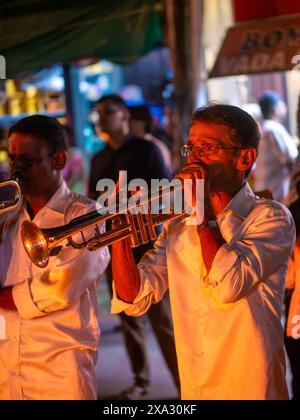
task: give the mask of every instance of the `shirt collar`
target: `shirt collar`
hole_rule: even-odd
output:
[[[63,181],[61,185],[58,189],[46,204],[37,214],[34,218],[35,221],[36,217],[38,220],[40,216],[42,216],[46,211],[46,213],[50,211],[60,215],[64,214],[66,209],[66,205],[68,201],[68,197],[69,197],[71,193],[65,181]]]
[[[256,197],[254,193],[247,182],[242,188],[235,196],[223,211],[217,217],[220,226],[222,222],[227,215],[230,214],[236,218],[241,220],[241,222],[245,220],[252,209],[253,208]]]
[[[66,202],[66,198],[70,196],[71,193],[65,181],[64,180],[59,188],[50,199],[46,205],[46,208],[61,214],[65,212]]]

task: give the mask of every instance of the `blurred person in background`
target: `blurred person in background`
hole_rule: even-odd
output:
[[[292,374],[292,384],[293,400],[300,400],[300,178],[296,186],[298,197],[289,207],[291,213],[294,219],[296,227],[296,242],[291,259],[289,264],[286,283],[285,306],[286,321],[285,338],[285,345],[289,360]]]
[[[68,158],[63,173],[64,178],[70,190],[77,193],[85,195],[86,194],[87,174],[85,167],[84,157],[83,156],[82,151],[74,146],[72,139],[72,132],[69,126],[65,125],[64,128],[66,138]]]
[[[297,238],[293,253],[290,262],[287,275],[285,302],[286,327],[285,332],[285,344],[290,364],[292,375],[292,391],[294,400],[300,400],[300,153],[293,169],[291,182],[292,186],[287,202],[290,211],[295,221]],[[298,137],[300,133],[300,97],[299,104],[297,115],[298,129]]]
[[[117,182],[119,177],[119,171],[127,171],[128,182],[136,178],[145,180],[150,187],[152,179],[170,179],[170,175],[165,165],[159,149],[155,144],[131,133],[129,124],[130,118],[130,113],[123,99],[117,95],[109,95],[101,98],[96,106],[99,116],[99,130],[107,143],[106,147],[92,158],[89,188],[89,194],[91,198],[97,199],[101,191],[97,191],[97,184],[99,180],[106,178]],[[120,318],[126,347],[134,375],[134,384],[120,394],[119,399],[130,400],[136,400],[147,394],[150,384],[149,364],[147,358],[144,318],[133,318],[121,313]],[[177,389],[179,389],[179,379],[169,298],[167,294],[158,304],[153,306],[147,315]],[[140,247],[133,250],[136,263],[140,260],[144,253],[152,247],[152,243]],[[107,271],[109,287],[111,292],[112,286],[111,265]],[[111,229],[108,223],[107,230]]]
[[[297,159],[293,167],[291,178],[291,188],[285,204],[288,206],[290,206],[299,199],[300,195],[300,187],[299,189],[300,181],[300,154],[299,152]],[[297,119],[298,137],[298,141],[300,138],[300,97],[299,95],[299,100],[297,114]],[[300,143],[298,146],[298,153],[300,148]]]
[[[147,105],[137,105],[129,107],[130,115],[130,131],[133,136],[139,137],[152,142],[157,146],[160,151],[164,161],[165,165],[170,172],[172,172],[172,168],[171,155],[170,151],[164,142],[157,137],[152,134],[153,128],[153,121],[151,113]]]
[[[275,200],[283,203],[289,192],[290,188],[290,181],[293,165],[298,155],[298,151],[296,146],[290,135],[282,124],[286,118],[287,114],[287,108],[284,102],[278,93],[270,91],[264,93],[259,99],[259,105],[260,105],[264,120],[261,126],[261,131],[262,137],[258,156],[253,174],[254,178],[254,187],[256,191],[261,191],[270,189]]]

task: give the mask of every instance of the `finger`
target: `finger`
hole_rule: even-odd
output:
[[[197,172],[199,171],[191,170],[185,170],[187,171],[181,172],[181,173],[176,175],[176,178],[183,179],[191,179],[195,182],[197,180],[203,180],[207,177],[202,173]]]
[[[196,178],[201,179],[202,179],[206,178],[207,174],[207,170],[203,168],[198,166],[199,165],[189,165],[187,166],[186,166],[182,169],[181,173],[195,173]]]

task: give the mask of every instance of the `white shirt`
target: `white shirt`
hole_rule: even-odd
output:
[[[257,198],[247,183],[217,219],[226,244],[219,249],[208,276],[202,259],[200,241],[196,226],[190,226],[188,217],[175,220],[167,223],[153,250],[146,254],[139,265],[141,280],[140,292],[132,305],[123,302],[114,295],[111,312],[117,313],[124,309],[128,315],[138,316],[145,313],[151,304],[158,302],[169,287],[174,326],[175,340],[180,374],[182,399],[288,399],[285,377],[285,363],[283,347],[283,333],[280,319],[288,260],[292,251],[295,238],[295,227],[290,214],[286,208],[277,202]]]
[[[268,189],[272,191],[273,199],[283,203],[285,198],[289,192],[291,171],[292,166],[298,154],[297,148],[294,142],[283,125],[273,120],[265,120],[261,128],[261,132],[262,136],[259,148],[258,156],[253,174],[254,174],[254,185],[256,191],[262,191]]]
[[[23,207],[14,225],[5,231],[3,240],[0,246],[0,282],[2,287],[13,286],[13,296],[18,312],[4,310],[0,308],[0,399],[96,399],[96,389],[94,369],[99,339],[96,286],[109,261],[109,254],[106,247],[93,253],[86,250],[77,250],[66,246],[66,241],[60,244],[62,248],[57,256],[50,256],[49,265],[42,270],[30,262],[21,242],[20,228],[23,221],[30,219]],[[69,191],[64,182],[47,204],[38,213],[33,220],[39,227],[46,228],[62,225],[74,218],[95,209],[94,202]],[[78,234],[75,239],[80,240]]]

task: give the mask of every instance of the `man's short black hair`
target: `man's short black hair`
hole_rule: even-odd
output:
[[[35,139],[40,141],[44,141],[48,146],[52,153],[60,151],[65,151],[67,150],[65,137],[65,133],[63,127],[57,119],[50,117],[42,115],[32,115],[34,116],[27,117],[20,120],[9,129],[8,138],[14,133],[28,135]]]
[[[103,103],[107,101],[113,102],[115,104],[125,108],[128,108],[125,102],[122,97],[116,94],[109,94],[111,95],[106,95],[102,96],[97,102],[96,105]]]
[[[276,106],[282,99],[280,95],[276,92],[272,91],[266,91],[259,99],[259,103],[264,119],[265,119],[269,118],[274,111]]]
[[[261,135],[258,125],[251,115],[240,108],[235,106],[219,104],[214,104],[207,107],[204,107],[196,110],[192,117],[192,125],[198,122],[203,122],[224,125],[228,126],[231,131],[231,136],[234,141],[244,149],[251,148],[258,150]]]
[[[145,129],[146,133],[150,133],[152,130],[153,122],[151,113],[148,106],[146,105],[135,105],[133,106],[129,106],[130,116],[133,120],[139,121],[143,121],[145,124]]]

